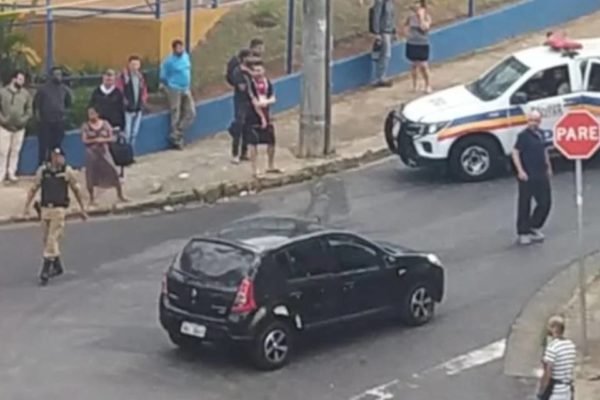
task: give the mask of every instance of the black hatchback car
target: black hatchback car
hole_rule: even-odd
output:
[[[437,255],[412,251],[386,242],[371,241],[353,233],[327,229],[311,221],[290,217],[258,217],[235,222],[216,235],[191,239],[177,256],[165,274],[161,290],[159,311],[161,324],[174,344],[184,349],[190,349],[203,342],[241,342],[247,347],[256,366],[262,369],[278,369],[287,363],[294,349],[295,337],[305,331],[381,313],[400,317],[406,324],[416,326],[429,322],[434,314],[435,304],[442,300],[444,292],[444,272]]]

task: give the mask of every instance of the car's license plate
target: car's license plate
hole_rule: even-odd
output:
[[[206,334],[206,328],[205,326],[192,323],[188,322],[183,322],[181,325],[180,332],[187,335],[196,337],[200,338],[204,338]]]

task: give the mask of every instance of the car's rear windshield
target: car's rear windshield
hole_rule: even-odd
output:
[[[256,255],[252,252],[229,244],[195,239],[189,242],[184,248],[179,258],[177,268],[186,273],[193,276],[200,283],[207,286],[229,288],[236,288],[247,274],[253,263]]]

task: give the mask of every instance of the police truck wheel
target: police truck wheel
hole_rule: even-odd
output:
[[[386,143],[389,149],[393,153],[397,153],[397,143],[398,131],[400,127],[399,122],[396,116],[396,111],[390,111],[387,116],[384,123],[384,132]]]
[[[452,174],[461,181],[470,182],[475,182],[488,180],[496,176],[503,165],[501,153],[499,146],[494,140],[488,137],[476,136],[478,137],[468,137],[458,142],[454,147],[451,153],[450,162],[450,166]]]

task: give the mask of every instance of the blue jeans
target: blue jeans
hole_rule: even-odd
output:
[[[128,143],[135,149],[135,144],[140,127],[142,118],[142,111],[136,112],[125,112],[125,137]]]
[[[382,44],[381,52],[377,60],[375,74],[376,82],[381,82],[385,80],[386,75],[391,57],[392,43],[392,34],[386,33],[381,34]]]

